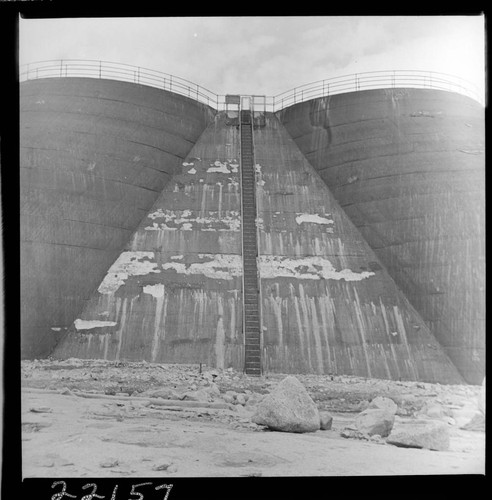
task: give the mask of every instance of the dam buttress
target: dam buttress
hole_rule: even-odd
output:
[[[216,111],[191,99],[165,91],[127,83],[79,78],[30,81],[22,85],[21,112],[21,272],[23,358],[43,356],[139,360],[164,363],[202,363],[220,368],[233,367],[253,375],[271,372],[344,374],[378,378],[454,383],[478,379],[482,374],[484,334],[479,327],[485,309],[478,300],[463,318],[477,328],[459,340],[454,331],[458,319],[448,322],[438,314],[460,296],[443,281],[446,275],[426,245],[424,226],[405,222],[393,228],[385,223],[392,217],[385,206],[398,195],[407,204],[415,185],[420,198],[442,192],[441,185],[405,184],[401,177],[414,169],[433,169],[429,152],[435,138],[443,148],[439,126],[445,126],[448,135],[460,134],[461,112],[469,126],[459,148],[476,151],[480,148],[479,112],[470,98],[453,99],[446,115],[434,110],[434,121],[417,109],[442,105],[439,91],[417,91],[402,95],[370,90],[304,102],[276,113],[256,110]],[[480,155],[460,154],[455,168],[474,173],[467,184],[460,182],[460,200],[480,199]],[[481,212],[468,210],[474,203],[463,202],[463,217],[450,216],[454,226],[452,245],[460,256],[459,224],[465,224],[471,236],[481,241]],[[481,243],[473,248],[476,255],[462,281],[462,287],[480,287],[483,259]],[[419,210],[446,230],[445,215],[436,205],[419,205]],[[380,163],[386,177],[376,188],[378,147],[395,156],[394,163]],[[430,267],[434,281],[427,302],[417,294]],[[436,133],[417,140],[419,122],[426,118],[425,127],[435,127]],[[342,118],[336,103],[352,112],[349,122],[334,126]],[[391,211],[403,221],[404,215],[395,203]],[[359,107],[348,107],[351,98]],[[408,126],[412,139],[405,141]],[[386,246],[382,238],[395,240]]]

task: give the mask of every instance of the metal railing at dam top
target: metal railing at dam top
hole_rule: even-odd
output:
[[[49,60],[20,65],[19,77],[20,81],[43,78],[68,77],[87,77],[131,82],[170,91],[189,97],[218,109],[219,105],[219,96],[205,88],[183,78],[151,69],[113,62],[96,60]]]
[[[298,86],[274,96],[266,96],[262,95],[246,96],[255,110],[276,111],[307,100],[339,94],[374,89],[420,88],[442,90],[465,95],[484,105],[484,99],[476,85],[460,77],[438,72],[414,70],[392,70],[359,73],[324,79]],[[180,94],[210,106],[218,111],[226,109],[233,96],[239,99],[238,109],[241,108],[242,95],[220,95],[181,77],[146,68],[126,64],[95,60],[72,60],[50,60],[25,64],[20,67],[19,77],[20,81],[43,78],[64,77],[87,77],[125,81],[150,86]]]
[[[394,70],[390,71],[381,71],[367,72],[336,77],[317,81],[293,88],[274,97],[274,107],[279,110],[297,103],[316,98],[345,93],[373,89],[389,89],[418,88],[442,90],[465,95],[477,101],[483,105],[484,101],[477,86],[463,78],[439,72],[412,70]]]

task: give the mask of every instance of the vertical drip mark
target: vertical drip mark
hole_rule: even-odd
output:
[[[390,329],[387,316],[386,311],[385,305],[383,303],[381,297],[380,300],[380,305],[383,318],[385,326],[385,328],[387,336],[390,336]],[[393,342],[390,341],[389,344],[391,351],[392,355],[392,359],[397,368],[397,373],[393,375],[396,376],[400,379],[401,373],[399,368],[399,364],[397,362],[397,356],[395,351]]]
[[[321,328],[326,347],[325,349],[326,355],[326,360],[328,364],[328,373],[332,373],[331,361],[330,348],[330,344],[328,338],[328,330],[333,323],[333,322],[328,320],[328,316],[327,313],[329,301],[329,297],[325,295],[320,297],[320,302]]]
[[[415,367],[413,361],[412,363],[412,358],[410,348],[408,342],[405,328],[404,323],[399,310],[397,306],[394,306],[393,309],[396,322],[398,327],[399,333],[401,335],[402,341],[407,351],[408,359],[408,363],[413,379],[417,379]]]
[[[367,349],[367,344],[365,336],[365,328],[363,320],[363,316],[358,295],[356,288],[354,288],[354,292],[356,299],[356,308],[355,306],[356,317],[359,328],[362,346],[367,369],[367,375],[370,379],[372,376],[371,369]]]
[[[128,298],[124,298],[123,300],[123,304],[121,308],[120,327],[117,332],[118,338],[118,342],[117,351],[115,357],[116,360],[119,360],[121,351],[123,335],[123,331],[126,321],[127,299]]]
[[[156,297],[157,303],[154,321],[154,334],[151,351],[151,358],[152,362],[156,361],[160,346],[160,338],[164,339],[165,333],[165,325],[167,309],[168,300],[168,296],[165,292],[160,296]],[[164,314],[161,313],[164,308]]]
[[[304,293],[304,288],[302,284],[299,284],[299,299],[301,307],[302,315],[304,326],[304,331],[305,339],[307,344],[306,347],[308,358],[308,362],[310,371],[313,372],[313,367],[312,363],[311,352],[313,345],[310,339],[310,335],[311,329],[309,320],[308,309],[306,303],[306,297]]]
[[[236,339],[236,302],[234,298],[230,298],[229,301],[229,309],[231,313],[230,324],[230,331],[231,339],[234,340]]]
[[[224,369],[225,347],[225,332],[223,320],[224,310],[222,301],[222,297],[219,296],[218,305],[218,319],[216,331],[215,353],[216,361],[216,367],[220,369]]]
[[[109,334],[105,334],[104,337],[104,350],[103,359],[106,360],[107,360],[109,345],[109,339],[110,335]]]
[[[322,348],[320,333],[320,326],[318,321],[315,298],[313,296],[310,301],[312,320],[312,325],[315,343],[316,355],[317,353],[318,370],[317,370],[320,374],[324,373],[324,368]]]

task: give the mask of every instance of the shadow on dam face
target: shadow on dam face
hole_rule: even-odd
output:
[[[365,91],[308,101],[262,117],[253,133],[256,186],[262,370],[289,373],[338,373],[390,379],[437,381],[445,383],[481,382],[484,373],[483,228],[483,152],[483,116],[470,99],[444,92],[409,89],[405,92]],[[22,342],[24,358],[47,356],[142,360],[175,363],[199,363],[240,369],[244,367],[242,230],[240,132],[227,116],[189,99],[167,92],[127,83],[86,79],[54,79],[21,84],[21,166]]]
[[[109,268],[206,126],[214,117],[210,108],[178,95],[152,88],[122,82],[84,78],[52,78],[21,83],[20,108],[21,304],[22,356],[28,358],[47,356],[81,311]]]

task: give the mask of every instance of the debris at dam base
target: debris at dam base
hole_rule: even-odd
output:
[[[23,467],[23,477],[225,477],[422,475],[447,474],[485,474],[484,386],[444,385],[424,382],[383,380],[341,375],[285,375],[249,376],[232,369],[216,369],[203,365],[167,364],[70,358],[65,360],[44,359],[22,361],[22,450],[26,458]],[[331,416],[331,424],[313,432],[277,432],[253,422],[258,406],[281,384],[295,377],[326,421]],[[389,437],[361,432],[359,423],[364,413],[394,412],[393,432]],[[424,427],[438,434],[412,437],[414,444],[408,441],[412,429]],[[394,441],[403,431],[408,442],[399,444]],[[430,448],[416,440],[426,438],[431,443]],[[445,449],[437,448],[447,442]]]

